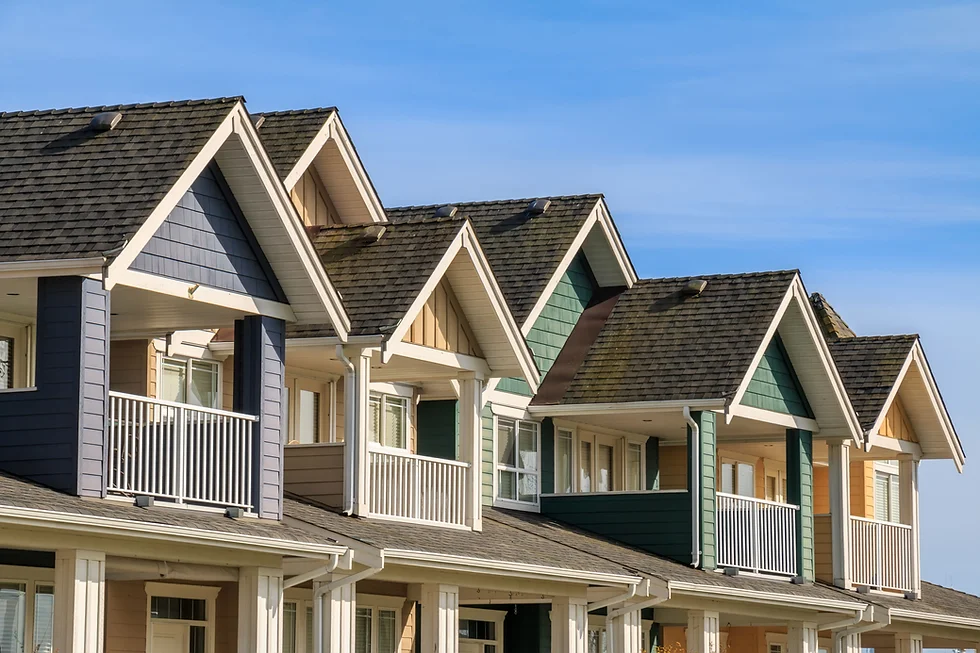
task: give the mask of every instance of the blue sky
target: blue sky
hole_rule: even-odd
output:
[[[751,2],[657,2],[329,3],[293,2],[282,12],[269,3],[107,3],[1,1],[0,9],[0,110],[11,110],[244,94],[252,111],[337,105],[386,205],[603,191],[642,276],[661,276],[800,267],[809,290],[823,292],[860,334],[919,332],[970,457],[964,476],[957,476],[950,462],[925,462],[922,467],[923,566],[926,578],[980,594],[980,570],[966,562],[980,534],[980,422],[976,411],[980,262],[980,4],[928,2]]]

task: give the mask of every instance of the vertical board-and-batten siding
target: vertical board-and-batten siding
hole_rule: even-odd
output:
[[[917,443],[918,439],[912,427],[900,397],[896,395],[879,429],[879,434],[883,436],[904,441]]]
[[[323,226],[341,223],[327,193],[314,167],[310,166],[300,178],[291,191],[291,198],[295,208],[307,226]]]
[[[213,161],[193,183],[131,265],[133,270],[274,301],[285,302],[285,296],[241,211]]]
[[[482,358],[483,355],[449,282],[444,278],[436,287],[424,304],[422,309],[403,338],[404,342]]]
[[[772,339],[759,363],[741,400],[743,405],[796,416],[812,418],[813,414],[782,341],[777,332]]]
[[[572,261],[526,337],[527,343],[532,352],[543,379],[551,368],[575,325],[593,297],[597,284],[585,258],[581,251]],[[514,378],[505,378],[500,380],[497,389],[530,397],[530,389],[525,380]]]
[[[105,492],[107,406],[109,385],[109,295],[98,281],[79,277],[43,277],[38,280],[35,390],[0,394],[0,469],[35,481],[61,491],[81,496],[103,496]]]
[[[234,381],[234,411],[258,416],[259,420],[253,427],[252,506],[260,517],[278,519],[282,518],[283,468],[283,426],[285,367],[285,325],[282,320],[263,316],[249,316],[235,322]]]

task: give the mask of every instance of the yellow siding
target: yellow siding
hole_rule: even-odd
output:
[[[402,341],[447,351],[482,357],[482,353],[479,348],[449,283],[444,279],[436,287],[404,337]]]
[[[111,341],[110,350],[110,389],[117,392],[121,392],[141,396],[149,396],[149,352],[153,345],[146,340]]]
[[[407,600],[402,609],[402,633],[400,649],[401,653],[415,653],[415,642],[416,602]]]
[[[659,453],[660,485],[660,489],[671,490],[687,489],[688,466],[686,446],[665,446],[660,448]]]
[[[851,515],[869,518],[874,518],[874,461],[857,461],[850,464],[851,505]]]
[[[232,411],[234,404],[233,400],[234,378],[234,356],[229,356],[222,364],[222,409]]]
[[[727,639],[727,651],[742,653],[767,653],[766,634],[766,627],[729,627]]]
[[[831,518],[829,514],[817,514],[814,518],[814,539],[815,571],[816,579],[828,583],[833,583],[833,570],[832,531]]]
[[[910,442],[919,442],[912,428],[906,412],[900,398],[896,397],[884,419],[878,433],[883,436]]]
[[[306,225],[311,226],[317,225],[321,226],[339,223],[328,196],[315,170],[311,167],[302,176],[291,191],[291,196],[294,206]]]
[[[662,638],[661,647],[672,653],[684,653],[686,645],[686,627],[682,626],[664,626],[662,629]]]
[[[813,469],[813,506],[814,514],[818,515],[830,513],[829,482],[829,467],[823,466],[815,466]]]

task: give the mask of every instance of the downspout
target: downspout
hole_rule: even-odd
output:
[[[690,471],[692,504],[692,567],[699,568],[701,563],[700,518],[701,513],[700,506],[700,487],[701,483],[700,468],[700,431],[699,424],[692,418],[689,406],[684,406],[683,415],[692,433],[691,442],[691,467]]]
[[[357,447],[357,436],[352,427],[354,415],[351,410],[345,409],[344,491],[342,513],[348,516],[354,513],[355,494],[354,490],[357,485],[357,463],[356,459]],[[336,345],[336,356],[345,367],[347,379],[355,373],[355,367],[352,361],[345,355],[343,345]],[[344,398],[345,404],[349,401],[353,384],[345,384],[345,393]]]
[[[291,588],[333,572],[338,566],[340,559],[340,554],[332,554],[329,563],[323,567],[319,567],[308,572],[294,576],[284,582],[283,589]]]
[[[890,615],[888,610],[875,605],[870,605],[863,610],[860,620],[849,626],[845,627],[837,632],[834,636],[834,652],[843,651],[843,642],[847,637],[877,630],[890,625]],[[870,610],[870,620],[865,619]],[[878,615],[884,611],[883,617]]]
[[[622,603],[628,601],[636,596],[638,584],[633,583],[625,594],[619,595],[609,599],[588,604],[587,607],[587,612],[592,612],[618,603]],[[649,580],[645,578],[644,582],[649,586]]]
[[[324,597],[329,593],[344,586],[358,582],[376,574],[384,569],[384,558],[382,553],[381,562],[378,567],[369,567],[355,574],[338,579],[322,585],[315,590],[313,596],[314,644],[314,651],[322,651],[327,650],[322,640],[323,630]]]

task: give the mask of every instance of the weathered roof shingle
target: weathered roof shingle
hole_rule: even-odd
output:
[[[270,158],[281,178],[284,179],[294,167],[329,117],[338,111],[335,107],[257,113],[252,115],[264,118],[259,129],[263,143]]]
[[[866,431],[872,428],[884,407],[888,396],[898,379],[899,374],[918,336],[914,335],[847,337],[828,341],[828,345],[853,407],[860,420],[862,428]]]

